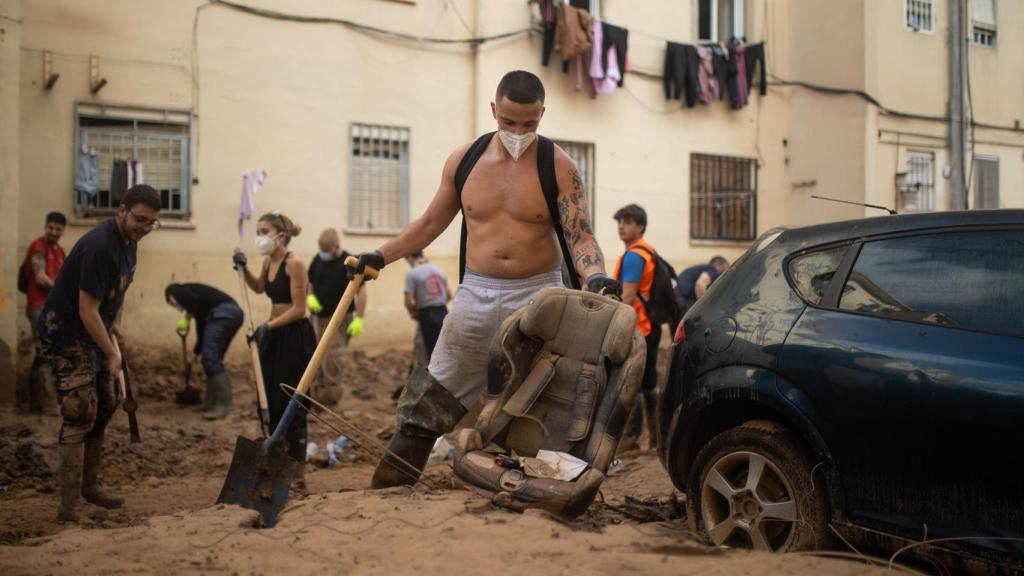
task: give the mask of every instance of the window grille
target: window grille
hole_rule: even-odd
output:
[[[905,0],[905,19],[906,28],[916,32],[933,33],[935,17],[934,0]]]
[[[999,157],[975,156],[974,161],[974,179],[975,209],[1000,209],[999,188]]]
[[[348,229],[352,231],[394,233],[402,229],[408,222],[410,185],[409,178],[409,144],[410,132],[408,128],[355,123],[350,126],[351,150],[350,156]]]
[[[745,0],[699,0],[698,7],[698,39],[702,41],[726,41],[732,38],[742,38],[746,36],[745,29]]]
[[[756,232],[757,161],[753,159],[701,154],[691,154],[690,236],[694,239],[737,240],[754,240]]]
[[[930,152],[912,152],[907,152],[907,171],[899,188],[899,212],[930,212],[934,210],[934,154]]]
[[[127,159],[137,160],[141,167],[142,179],[132,184],[144,183],[156,189],[161,198],[161,216],[187,216],[191,212],[189,151],[190,147],[189,112],[169,112],[79,104],[76,108],[76,125],[78,149],[94,153],[98,160],[98,179],[95,196],[79,191],[75,192],[76,212],[84,216],[106,215],[114,212],[120,204],[127,180],[114,177],[115,162]],[[79,181],[81,166],[75,153],[75,181]]]
[[[588,201],[592,227],[596,228],[596,222],[594,221],[595,201],[595,153],[594,144],[561,140],[555,140],[556,144],[562,148],[575,162],[583,181]]]

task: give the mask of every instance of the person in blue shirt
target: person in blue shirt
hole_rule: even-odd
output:
[[[728,260],[721,256],[715,256],[706,264],[695,265],[683,270],[678,277],[678,289],[688,309],[698,300],[716,279],[730,267]]]

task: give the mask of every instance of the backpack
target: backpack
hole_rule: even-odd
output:
[[[17,283],[17,287],[18,291],[24,294],[27,294],[29,285],[29,276],[26,270],[29,265],[29,259],[27,254],[26,257],[22,263],[18,270]]]
[[[548,138],[538,135],[537,167],[544,196],[562,253],[563,261],[563,279],[568,279],[568,285],[575,289],[581,289],[580,281],[573,265],[573,259],[566,240],[557,208],[558,188],[554,165],[555,154],[554,143]],[[455,174],[455,187],[460,209],[462,210],[461,193],[471,171],[490,143],[495,132],[490,132],[479,137],[469,148],[459,164]],[[460,245],[459,280],[460,284],[464,277],[468,232],[465,218],[463,218]]]
[[[648,316],[654,325],[668,324],[673,330],[681,319],[686,308],[678,289],[678,281],[676,273],[672,266],[655,252],[642,245],[638,245],[633,248],[642,250],[652,256],[655,264],[654,275],[649,298],[645,299],[640,295],[640,299]]]

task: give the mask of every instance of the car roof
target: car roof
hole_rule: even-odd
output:
[[[893,215],[827,223],[783,230],[775,245],[789,248],[811,246],[871,236],[930,229],[978,226],[1024,225],[1024,210],[1016,209],[952,211],[926,213]]]

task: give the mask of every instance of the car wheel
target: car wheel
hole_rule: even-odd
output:
[[[814,463],[795,434],[776,422],[758,420],[730,429],[713,438],[697,455],[687,485],[687,507],[693,528],[715,545],[749,548],[775,552],[806,550],[825,547],[828,542],[828,506],[822,476],[813,474]]]

